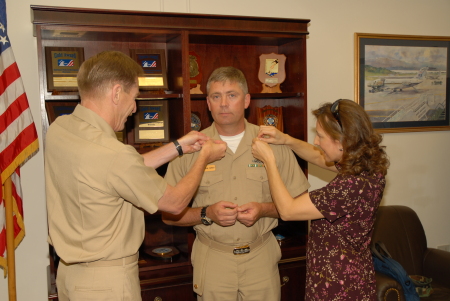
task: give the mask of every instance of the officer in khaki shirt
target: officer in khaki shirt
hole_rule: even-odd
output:
[[[210,77],[207,85],[208,95],[207,102],[215,123],[201,132],[213,139],[220,139],[226,142],[228,147],[224,158],[207,165],[199,187],[194,197],[192,208],[187,208],[179,215],[163,213],[163,219],[166,224],[185,226],[194,226],[197,234],[194,244],[191,258],[194,269],[193,289],[197,294],[197,299],[205,301],[216,300],[236,300],[243,301],[280,300],[280,281],[278,269],[278,262],[281,257],[280,247],[271,231],[277,224],[278,213],[272,200],[265,168],[263,164],[254,158],[251,152],[252,139],[258,136],[259,126],[248,123],[244,117],[244,112],[251,102],[245,78],[241,71],[232,67],[223,67],[215,70]],[[285,146],[271,145],[278,162],[281,162],[278,168],[291,195],[298,196],[305,192],[310,186],[300,168],[291,150]],[[186,173],[195,161],[198,154],[190,154],[177,158],[170,163],[165,178],[170,185],[175,185]]]
[[[134,147],[118,142],[114,132],[123,129],[128,116],[136,111],[135,99],[139,93],[138,78],[143,69],[133,60],[122,52],[106,51],[91,57],[82,64],[78,74],[78,84],[81,102],[72,114],[59,117],[51,124],[46,136],[45,155],[45,173],[49,235],[48,239],[61,259],[56,280],[59,301],[96,300],[141,300],[137,261],[139,248],[144,240],[144,209],[150,213],[160,210],[176,214],[181,212],[189,203],[199,183],[207,163],[223,158],[226,146],[223,142],[215,143],[202,133],[192,132],[172,144],[168,144],[154,151],[140,155]],[[155,168],[183,153],[195,152],[201,148],[196,161],[184,179],[175,186],[171,186],[156,173]]]

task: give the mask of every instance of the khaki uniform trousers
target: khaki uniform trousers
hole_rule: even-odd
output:
[[[203,243],[197,238],[194,243],[192,258],[192,263],[194,267],[194,287],[197,283],[197,301],[278,301],[281,297],[281,292],[280,279],[278,267],[278,262],[281,258],[281,250],[273,234],[271,232],[269,237],[258,247],[246,254],[235,255],[231,252],[226,252],[218,250]]]
[[[58,267],[57,279],[56,283],[58,291],[58,301],[65,301],[138,301],[142,300],[138,270],[137,254],[125,258],[108,261],[99,261],[88,263],[67,264],[61,261]]]

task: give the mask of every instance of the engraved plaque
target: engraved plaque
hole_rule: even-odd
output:
[[[167,100],[159,101],[145,101],[139,100],[137,103],[137,111],[135,114],[135,125],[134,129],[135,139],[135,143],[164,142],[169,142],[169,125],[167,104]]]
[[[257,114],[258,124],[256,125],[269,125],[274,126],[279,130],[283,132],[284,127],[283,126],[283,120],[282,107],[272,107],[268,105],[261,108],[257,107]]]
[[[165,50],[161,49],[131,49],[130,54],[133,59],[140,64],[144,71],[144,75],[139,78],[139,88],[142,90],[153,90],[168,89],[166,67]]]
[[[283,54],[269,53],[271,54],[264,54],[260,55],[260,66],[258,76],[258,78],[262,84],[263,89],[262,89],[261,93],[281,93],[280,84],[285,81],[286,75],[285,68],[286,56]]]
[[[58,91],[78,91],[77,80],[77,75],[80,67],[84,60],[84,48],[78,47],[45,47],[46,68],[47,88],[49,92]]]

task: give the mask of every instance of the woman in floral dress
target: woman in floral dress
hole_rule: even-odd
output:
[[[314,145],[294,138],[279,131],[274,126],[261,126],[259,136],[254,140],[252,148],[253,155],[264,162],[268,173],[270,186],[272,195],[282,220],[312,220],[308,242],[306,291],[305,300],[336,300],[367,301],[376,300],[374,270],[369,246],[371,239],[376,212],[382,198],[389,161],[381,143],[382,137],[373,130],[370,119],[362,107],[351,100],[340,100],[325,104],[313,112],[317,119]],[[278,173],[277,165],[284,162],[276,162],[270,147],[266,143],[286,144],[301,158],[322,168],[336,172],[337,176],[326,186],[294,198],[289,195]]]

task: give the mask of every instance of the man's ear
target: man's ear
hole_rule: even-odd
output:
[[[211,111],[210,102],[209,97],[206,97],[207,101],[207,103],[209,111]]]
[[[118,105],[120,98],[120,97],[122,90],[122,86],[120,84],[116,84],[112,87],[111,94],[111,98],[112,102],[116,105]]]
[[[246,94],[244,100],[245,109],[247,109],[248,108],[250,104],[251,96],[250,94]]]

